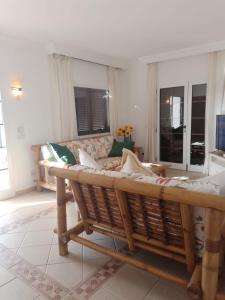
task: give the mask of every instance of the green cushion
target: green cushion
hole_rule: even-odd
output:
[[[115,140],[114,140],[111,151],[110,152],[108,156],[109,157],[117,157],[122,156],[122,152],[123,148],[130,149],[128,150],[133,150],[134,144],[134,142],[119,142]]]
[[[54,153],[57,157],[57,158],[66,163],[69,164],[73,165],[76,164],[76,161],[74,156],[72,152],[65,146],[59,145],[60,144],[50,143],[51,148],[52,148]]]

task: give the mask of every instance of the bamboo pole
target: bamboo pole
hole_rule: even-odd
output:
[[[78,182],[93,185],[99,185],[100,182],[102,187],[118,189],[125,192],[134,193],[147,196],[150,196],[154,198],[160,198],[164,200],[191,205],[198,207],[217,209],[225,212],[225,198],[224,196],[209,194],[188,190],[184,191],[175,187],[164,187],[163,194],[160,186],[152,184],[140,182],[136,182],[132,180],[128,179],[115,178],[109,176],[93,174],[89,174],[81,171],[77,171],[52,167],[51,167],[48,174],[58,176],[62,178],[66,178],[70,180],[74,180]]]
[[[188,272],[192,273],[195,265],[195,259],[194,240],[194,229],[193,214],[192,207],[188,205],[184,204],[181,204],[180,207],[182,222],[184,237],[185,248],[186,256],[186,260],[187,268]]]
[[[171,245],[167,245],[164,243],[155,239],[151,238],[149,239],[145,237],[140,234],[135,233],[132,235],[135,240],[141,241],[147,244],[158,247],[158,248],[162,248],[167,250],[168,251],[169,251],[183,255],[185,255],[186,254],[185,249],[175,246]]]
[[[67,241],[63,242],[64,239],[63,234],[66,233],[67,229],[66,209],[65,192],[65,179],[58,177],[57,178],[57,193],[56,191],[57,199],[57,211],[58,231],[58,236],[59,254],[62,256],[64,256],[68,254],[68,248]]]
[[[134,245],[139,248],[156,254],[162,256],[169,258],[184,264],[186,263],[186,261],[185,257],[181,256],[182,255],[175,254],[166,250],[163,250],[153,246],[147,245],[143,243],[139,242],[135,242]]]
[[[195,268],[189,283],[188,282],[187,291],[190,297],[196,300],[200,300],[202,297],[201,281],[202,271],[202,263],[200,262],[196,264]]]
[[[83,199],[83,198],[79,184],[77,182],[73,181],[70,180],[70,183],[74,197],[74,199],[76,199],[79,209],[85,230],[87,234],[91,234],[92,232],[92,230],[90,230],[89,225],[87,221],[88,215],[87,210],[84,204]]]
[[[41,181],[42,181],[41,176],[41,168],[39,164],[39,162],[41,158],[41,147],[39,146],[32,146],[31,149],[32,150],[34,155],[35,171],[36,190],[39,192],[43,191],[42,190]]]
[[[66,231],[67,232],[63,234],[67,237],[69,237],[69,234],[73,233],[78,235],[82,233],[84,230],[84,226],[82,221],[79,222],[73,227]],[[58,231],[56,227],[53,231],[54,233],[58,234]]]
[[[202,282],[203,300],[214,300],[215,298],[218,286],[218,278],[220,259],[221,236],[221,232],[222,214],[220,211],[213,209],[206,209],[205,220],[205,241],[203,257],[202,264]]]
[[[125,193],[118,190],[115,190],[116,195],[121,212],[121,214],[124,226],[126,232],[129,249],[132,251],[135,249],[132,235],[133,231],[132,226],[132,224],[129,211],[126,197]]]
[[[149,264],[147,264],[133,257],[120,253],[116,252],[113,250],[97,244],[73,234],[70,234],[70,239],[81,244],[90,248],[103,254],[108,255],[123,262],[127,263],[133,266],[151,273],[164,279],[172,281],[183,286],[185,286],[188,284],[188,280],[185,279],[172,274],[166,271],[161,270],[158,268]]]

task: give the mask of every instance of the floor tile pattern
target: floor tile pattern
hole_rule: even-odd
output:
[[[32,193],[9,200],[0,202],[0,299],[27,300],[44,300],[49,299],[62,300],[162,300],[184,300],[189,299],[184,288],[177,286],[166,281],[161,280],[155,276],[127,265],[73,242],[69,242],[69,255],[62,257],[58,255],[57,235],[53,233],[53,229],[56,225],[56,216],[55,193],[50,192]],[[90,235],[83,233],[84,237],[102,245],[117,250],[124,249],[124,244],[98,233]],[[74,225],[76,221],[76,208],[73,203],[69,203],[67,209],[69,227]]]

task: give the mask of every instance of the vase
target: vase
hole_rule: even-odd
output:
[[[132,142],[132,140],[131,135],[127,137],[125,135],[124,137],[124,142]]]

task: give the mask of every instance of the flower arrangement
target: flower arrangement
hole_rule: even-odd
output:
[[[126,141],[128,141],[126,140],[131,141],[132,139],[132,134],[134,131],[134,127],[131,125],[125,125],[125,126],[117,128],[117,135],[119,136],[123,136],[125,142]]]

